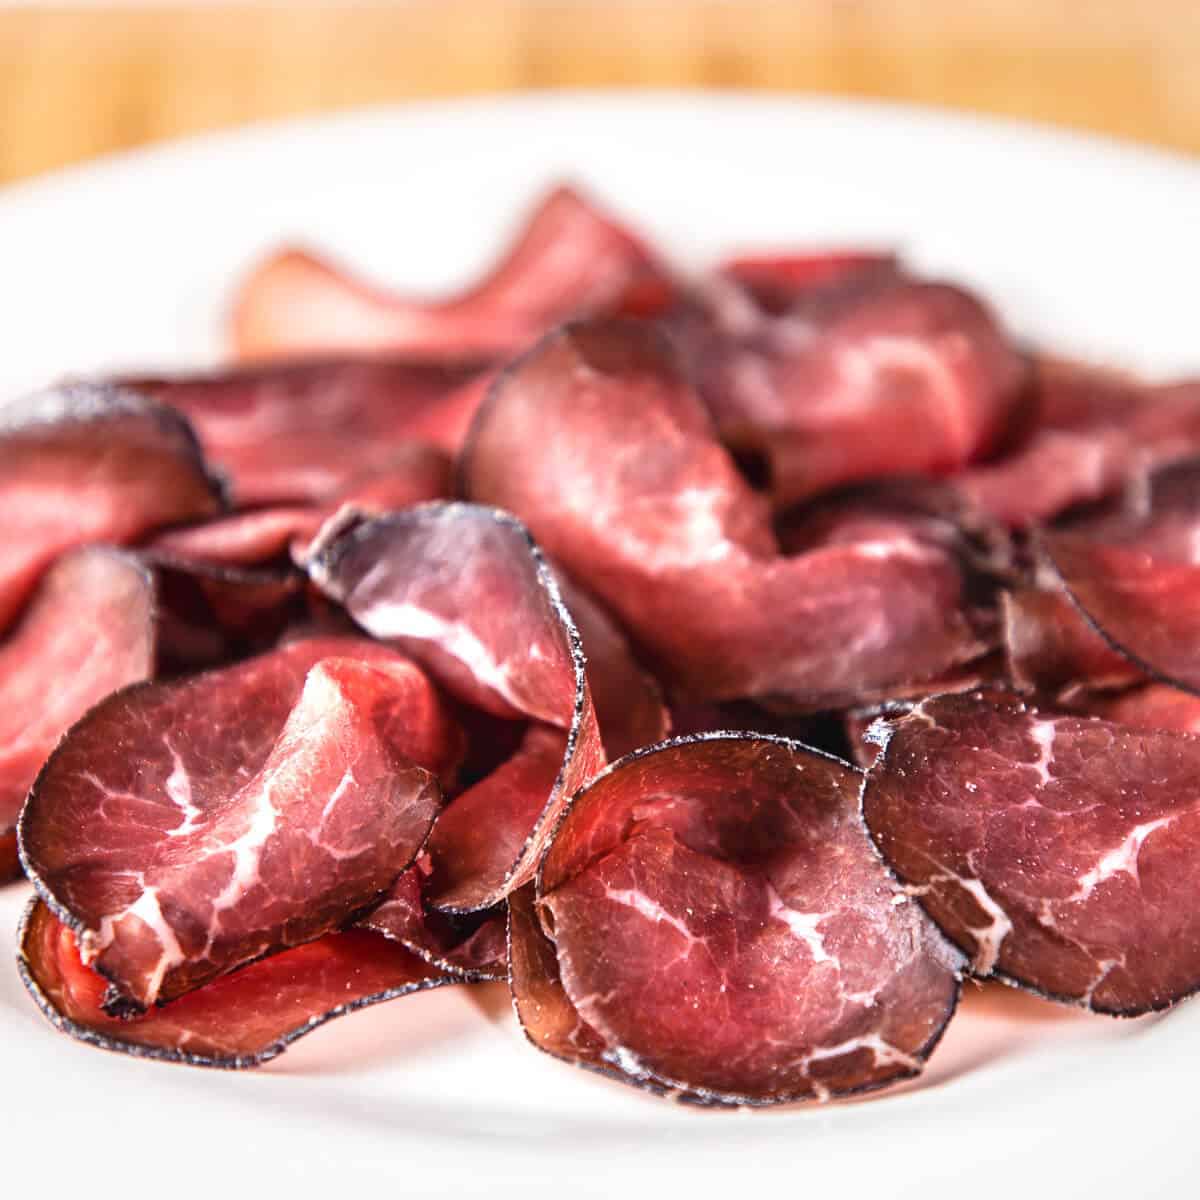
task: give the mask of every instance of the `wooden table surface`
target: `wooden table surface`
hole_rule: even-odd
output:
[[[0,183],[112,150],[253,120],[411,98],[558,86],[715,86],[834,92],[917,101],[1045,120],[1200,152],[1200,0],[587,0],[401,0],[395,4],[234,7],[215,5],[139,8],[0,9]]]

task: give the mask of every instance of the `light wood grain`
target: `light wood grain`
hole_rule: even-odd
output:
[[[397,4],[123,9],[0,10],[0,181],[15,179],[103,152],[260,119],[420,97],[564,86],[709,86],[815,91],[892,98],[1039,119],[1200,152],[1200,3],[1193,0],[725,0],[414,0]]]

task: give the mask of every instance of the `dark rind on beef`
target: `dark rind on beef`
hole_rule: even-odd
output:
[[[476,978],[459,973],[448,973],[375,993],[334,1007],[317,1014],[277,1039],[272,1045],[257,1054],[224,1057],[208,1056],[118,1040],[73,1021],[56,1008],[38,983],[26,951],[30,927],[39,904],[45,903],[35,894],[24,908],[16,933],[17,947],[17,970],[23,984],[42,1014],[56,1030],[90,1046],[142,1059],[224,1070],[244,1070],[261,1066],[282,1054],[295,1042],[329,1022],[374,1005],[447,985],[490,981],[488,977]]]
[[[1162,1002],[1131,1008],[1098,1007],[1083,999],[1040,986],[1002,968],[996,963],[984,974],[976,970],[971,955],[947,935],[929,909],[920,888],[900,874],[882,851],[866,815],[866,802],[872,777],[886,767],[887,756],[895,734],[895,720],[907,716],[926,703],[934,703],[946,698],[961,698],[963,693],[943,693],[926,697],[922,700],[888,705],[865,732],[864,738],[880,748],[874,763],[865,770],[860,795],[860,813],[878,859],[894,882],[914,898],[945,939],[964,960],[963,972],[966,977],[998,982],[1017,990],[1051,1002],[1115,1018],[1131,1019],[1167,1011],[1200,993],[1200,983]],[[1007,698],[1028,708],[1026,702],[1020,695],[997,688],[989,692],[979,692],[976,698],[990,700]]]
[[[957,966],[949,975],[954,984],[946,1011],[930,1038],[910,1056],[917,1066],[888,1079],[831,1091],[823,1097],[815,1090],[767,1098],[718,1090],[660,1076],[646,1068],[628,1072],[612,1062],[602,1040],[574,1008],[557,977],[557,953],[532,907],[529,887],[509,897],[508,951],[513,1008],[526,1039],[539,1050],[571,1065],[660,1096],[701,1107],[729,1109],[771,1107],[783,1104],[815,1102],[878,1091],[917,1076],[942,1039],[961,997],[963,955],[932,921],[924,921],[930,940]],[[574,1014],[581,1037],[573,1037],[575,1054],[568,1054],[541,1043],[534,1037],[522,1015],[518,987],[517,953],[514,949],[514,915],[528,927],[528,934],[539,939],[539,952],[554,963],[555,978],[546,982],[561,995],[561,1002]],[[627,766],[665,751],[698,744],[731,741],[769,743],[790,752],[815,756],[865,779],[865,771],[838,756],[783,736],[734,730],[713,730],[681,736],[636,750],[604,768],[576,793],[560,816],[547,854],[543,857],[532,887],[538,899],[544,894],[546,866],[563,827],[580,796]],[[864,827],[863,838],[874,859],[879,857]],[[886,878],[896,880],[891,870],[885,870]]]
[[[388,527],[413,525],[429,521],[490,520],[515,535],[533,563],[536,578],[565,638],[573,677],[574,697],[561,768],[547,802],[500,887],[484,904],[461,908],[450,905],[439,906],[444,912],[465,914],[498,903],[512,888],[515,880],[526,869],[529,856],[538,844],[548,845],[558,824],[554,813],[563,796],[575,758],[593,733],[597,733],[586,676],[586,661],[581,636],[565,604],[554,574],[526,526],[505,510],[462,502],[434,502],[382,517],[365,518],[350,508],[328,524],[310,550],[306,566],[313,582],[326,596],[348,605],[350,589],[338,577],[348,557],[361,544]],[[405,647],[447,690],[456,691],[456,681],[439,675],[437,660],[430,662],[420,656],[419,647],[405,641]],[[361,627],[372,633],[368,624]]]

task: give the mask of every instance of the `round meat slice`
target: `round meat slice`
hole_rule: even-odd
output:
[[[103,701],[70,730],[41,771],[22,814],[17,833],[24,867],[50,908],[78,935],[83,961],[112,982],[109,1009],[116,1013],[167,1002],[255,959],[318,938],[379,901],[423,845],[442,800],[438,777],[451,770],[459,755],[457,727],[421,670],[400,655],[359,638],[324,638],[297,642],[239,665],[177,682],[136,685]]]
[[[891,880],[876,857],[856,810],[861,771],[785,738],[721,732],[668,742],[622,759],[577,795],[541,868],[536,918],[522,898],[513,897],[512,979],[517,1009],[534,1045],[638,1085],[705,1103],[760,1104],[834,1096],[883,1086],[919,1073],[956,1006],[961,959]]]
[[[1134,1015],[1166,1007],[1200,987],[1200,914],[1193,902],[1200,880],[1200,737],[1185,733],[1143,730],[1103,720],[1043,714],[1012,697],[978,694],[932,697],[875,725],[874,734],[886,747],[870,770],[863,796],[863,816],[883,858],[949,938],[972,957],[976,975],[995,975],[1044,995],[1114,1015]]]

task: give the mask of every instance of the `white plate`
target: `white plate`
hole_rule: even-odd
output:
[[[1003,123],[857,103],[661,94],[539,97],[412,107],[255,129],[119,158],[11,189],[0,197],[0,395],[97,368],[193,365],[217,360],[230,284],[254,256],[283,239],[301,238],[397,285],[432,288],[464,280],[483,265],[542,187],[565,174],[593,190],[686,265],[738,248],[825,242],[897,245],[918,264],[980,285],[1021,333],[1064,349],[1158,372],[1200,369],[1194,290],[1200,277],[1200,166],[1160,154]],[[500,987],[425,994],[361,1013],[322,1029],[259,1073],[228,1074],[172,1067],[96,1051],[56,1035],[26,997],[11,966],[0,966],[0,1011],[5,1101],[0,1127],[6,1179],[103,1188],[118,1181],[134,1193],[211,1192],[357,1196],[382,1186],[403,1195],[507,1196],[537,1185],[571,1197],[811,1193],[919,1198],[1023,1191],[1059,1197],[1166,1197],[1195,1193],[1194,1068],[1200,1057],[1200,1002],[1163,1017],[1125,1023],[1079,1014],[1005,991],[971,993],[922,1082],[864,1102],[740,1115],[674,1107],[560,1064],[524,1046]],[[0,894],[0,928],[12,929],[28,889],[20,885]]]

